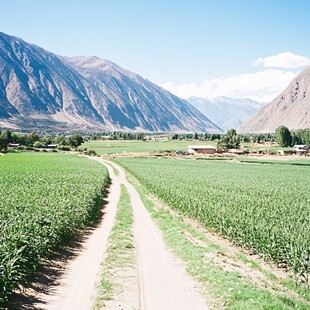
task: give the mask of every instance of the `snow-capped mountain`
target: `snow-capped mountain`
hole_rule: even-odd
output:
[[[254,114],[266,104],[246,98],[240,99],[235,99],[222,96],[223,97],[205,98],[190,97],[188,100],[191,104],[207,117],[225,131],[231,128],[237,128],[241,125],[250,117]]]

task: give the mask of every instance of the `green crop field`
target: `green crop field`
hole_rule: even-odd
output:
[[[66,242],[80,227],[93,221],[98,214],[105,190],[109,180],[105,167],[97,162],[85,158],[71,155],[23,153],[21,154],[8,154],[0,157],[0,289],[0,308],[6,301],[13,289],[27,281],[28,276],[35,270],[40,260],[50,255],[53,250]]]
[[[106,154],[136,153],[154,152],[167,151],[175,151],[180,150],[187,151],[189,145],[215,145],[215,142],[205,141],[178,141],[174,140],[170,141],[124,141],[113,141],[91,141],[83,143],[82,147],[86,147],[89,149],[95,150],[97,154],[101,155]]]
[[[217,143],[218,142],[212,141],[186,140],[179,140],[157,141],[141,141],[119,140],[107,140],[103,141],[88,141],[82,144],[81,147],[85,147],[90,150],[94,150],[99,155],[111,154],[134,153],[158,152],[167,151],[175,151],[180,150],[187,151],[189,145],[211,145],[216,147]],[[283,150],[294,150],[291,148],[284,148],[277,145],[255,145],[252,143],[248,143],[240,145],[245,149],[255,150],[264,148],[268,150],[275,151],[280,149]]]
[[[188,160],[144,158],[123,158],[115,160],[123,166],[137,178],[149,191],[157,196],[170,206],[188,216],[198,219],[203,225],[227,237],[237,244],[262,254],[266,258],[282,264],[287,264],[295,273],[298,278],[309,282],[310,259],[310,167],[306,165],[296,165],[296,161],[277,164],[277,162],[267,164],[249,163],[237,163],[232,161]]]

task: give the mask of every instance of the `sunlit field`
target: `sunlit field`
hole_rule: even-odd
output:
[[[175,140],[169,141],[115,141],[108,141],[92,141],[83,143],[82,147],[87,147],[87,148],[95,151],[98,155],[109,154],[134,153],[174,151],[180,150],[187,151],[189,145],[217,145],[213,142],[205,141],[173,141]]]
[[[229,238],[237,244],[256,252],[277,263],[286,264],[294,271],[297,276],[307,278],[310,270],[309,262],[310,252],[310,184],[309,161],[266,162],[262,164],[258,161],[250,163],[242,163],[231,160],[227,161],[209,160],[185,160],[154,158],[121,158],[116,160],[137,178],[149,191],[157,196],[174,209],[198,220],[205,226]]]
[[[14,288],[26,282],[28,277],[36,268],[41,259],[49,256],[58,246],[65,244],[78,229],[94,220],[98,214],[106,187],[109,181],[105,167],[97,162],[85,158],[72,155],[25,153],[18,154],[8,154],[0,157],[0,289],[0,307]]]

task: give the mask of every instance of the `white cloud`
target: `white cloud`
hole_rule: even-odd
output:
[[[253,65],[259,66],[263,66],[267,68],[288,68],[292,69],[301,68],[308,66],[310,66],[310,59],[307,57],[291,53],[292,52],[284,52],[276,55],[263,58],[261,57],[254,61]]]
[[[183,84],[177,85],[172,82],[169,82],[161,85],[161,86],[179,97],[186,99],[193,96],[198,97],[212,97],[225,96],[233,98],[251,98],[251,99],[263,102],[269,102],[284,90],[296,75],[296,73],[291,71],[286,71],[274,69],[265,69],[265,70],[254,73],[243,74],[226,78],[212,79],[206,80],[199,85],[194,83]]]

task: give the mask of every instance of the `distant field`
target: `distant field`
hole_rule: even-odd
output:
[[[267,150],[276,152],[278,150],[292,151],[296,150],[292,147],[282,147],[277,144],[271,144],[273,145],[267,144],[268,145],[263,144],[247,143],[241,143],[242,148],[252,150],[266,149]]]
[[[148,141],[150,142],[142,141],[130,141],[110,140],[105,141],[92,141],[83,143],[80,147],[86,147],[89,149],[95,150],[97,154],[101,155],[108,154],[135,153],[155,152],[168,151],[175,151],[180,150],[187,151],[189,145],[211,145],[216,147],[217,143],[212,141],[198,141],[200,140],[184,141],[175,140],[167,141]],[[259,145],[251,143],[252,144],[247,143],[245,144],[241,144],[242,148],[253,150],[264,149],[275,151],[280,149],[285,150],[295,150],[292,148],[282,148],[276,145]]]
[[[270,157],[266,159],[262,158],[263,159],[254,159],[249,157],[245,158],[238,158],[237,161],[239,161],[243,163],[264,164],[270,164],[287,165],[306,166],[310,166],[310,158],[308,157],[304,159],[298,159],[299,156],[298,155],[296,160],[296,157],[291,157],[290,159],[284,158],[286,159],[280,159],[279,161],[279,157],[275,157],[275,159],[272,159],[272,157]]]
[[[87,142],[83,143],[81,147],[86,147],[89,149],[95,150],[98,155],[106,154],[135,153],[146,152],[175,151],[180,150],[187,151],[189,145],[214,145],[216,144],[208,141],[154,141],[147,142],[145,141],[115,141],[95,141]]]
[[[220,160],[190,160],[139,158],[120,158],[115,161],[122,165],[135,176],[152,193],[159,197],[171,207],[189,216],[197,219],[205,226],[228,237],[235,242],[240,245],[253,250],[278,263],[285,263],[294,270],[295,274],[305,278],[309,275],[310,245],[310,180],[309,161],[275,161],[263,164],[258,160],[247,163]]]
[[[0,289],[0,308],[15,287],[26,282],[27,278],[36,268],[39,260],[47,256],[58,246],[65,243],[71,235],[75,233],[77,229],[93,220],[97,215],[108,180],[107,172],[103,165],[89,159],[72,155],[25,153],[18,154],[8,154],[0,157]]]
[[[295,155],[295,157],[289,157],[282,158],[284,157],[270,156],[262,157],[258,158],[254,158],[250,156],[241,156],[237,157],[214,157],[196,158],[196,160],[201,161],[229,161],[233,163],[253,164],[270,165],[287,165],[306,166],[310,166],[310,157],[304,158],[298,156],[297,159]],[[303,159],[298,159],[301,158]]]

